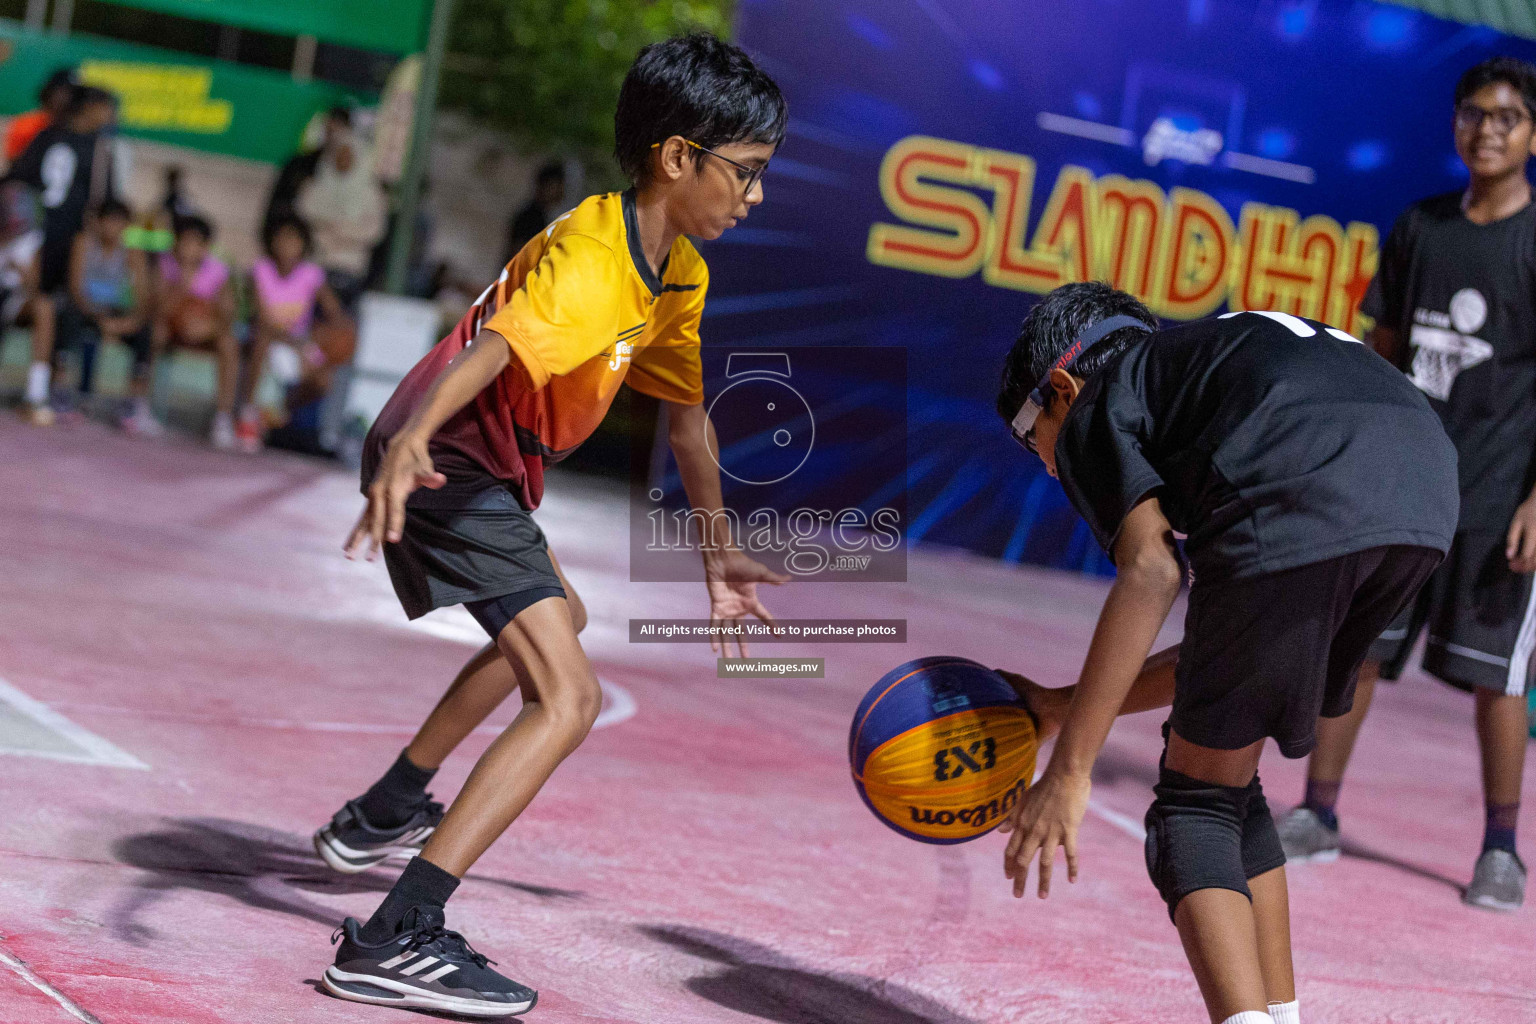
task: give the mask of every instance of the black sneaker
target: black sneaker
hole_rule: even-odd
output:
[[[371,1004],[435,1010],[482,1017],[507,1017],[528,1012],[537,1002],[537,992],[488,968],[489,959],[473,950],[459,933],[445,929],[443,911],[435,908],[417,907],[409,911],[402,932],[381,945],[367,945],[359,940],[359,922],[349,916],[332,937],[333,943],[341,939],[335,963],[324,972],[322,986],[339,998]]]
[[[358,873],[392,858],[407,860],[418,854],[443,817],[444,805],[428,799],[405,824],[391,829],[377,829],[364,818],[355,800],[347,802],[328,824],[317,831],[313,838],[315,850],[331,868],[344,873]]]

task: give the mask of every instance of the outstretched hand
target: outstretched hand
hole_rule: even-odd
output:
[[[359,553],[366,550],[366,560],[373,561],[385,542],[396,543],[401,539],[405,518],[405,503],[410,494],[419,487],[438,489],[447,483],[446,477],[435,470],[425,442],[398,435],[388,446],[383,461],[368,492],[368,503],[348,537],[344,549],[348,558],[356,558]]]
[[[705,560],[706,582],[710,601],[711,651],[727,657],[733,635],[740,657],[748,657],[747,641],[738,633],[726,633],[721,630],[739,630],[743,618],[755,616],[771,627],[778,625],[757,595],[757,583],[780,585],[790,578],[773,572],[767,567],[738,551],[733,550]]]
[[[999,826],[1000,831],[1011,834],[1004,856],[1004,875],[1012,880],[1014,897],[1023,897],[1030,862],[1039,854],[1038,895],[1042,900],[1049,895],[1055,853],[1058,846],[1065,852],[1069,882],[1076,882],[1078,872],[1077,834],[1087,808],[1091,784],[1088,776],[1048,770],[1027,790],[1010,815]]]

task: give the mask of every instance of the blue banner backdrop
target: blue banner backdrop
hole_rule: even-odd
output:
[[[1406,203],[1463,186],[1465,175],[1451,141],[1452,90],[1463,69],[1496,52],[1536,59],[1532,43],[1366,0],[742,0],[737,38],[781,84],[791,104],[790,134],[765,181],[767,201],[742,225],[705,249],[712,276],[705,337],[734,345],[900,345],[909,351],[909,541],[960,546],[1003,558],[1103,573],[1110,567],[1054,482],[1013,444],[993,408],[1000,361],[1032,301],[1065,280],[1105,279],[1138,294],[1169,322],[1197,318],[1228,308],[1285,309],[1362,333],[1357,306],[1375,269],[1379,242]]]

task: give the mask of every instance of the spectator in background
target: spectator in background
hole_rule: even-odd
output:
[[[172,164],[164,167],[163,194],[156,212],[172,225],[173,233],[177,219],[196,216],[197,211],[186,195],[183,185],[184,177],[184,169],[180,165]]]
[[[148,319],[150,292],[148,265],[144,252],[128,248],[122,238],[132,219],[128,207],[117,199],[108,199],[96,206],[90,229],[77,235],[72,246],[68,279],[68,299],[60,316],[59,337],[64,347],[81,350],[80,391],[90,393],[96,350],[102,342],[114,340],[127,344],[133,352],[129,407],[119,422],[125,431],[151,437],[163,432],[150,410],[148,400],[151,347]]]
[[[34,198],[26,187],[14,181],[0,187],[0,331],[14,324],[30,324],[32,331],[32,360],[28,373],[22,415],[35,426],[49,426],[55,421],[50,404],[51,364],[54,342],[54,305],[39,293],[42,232],[36,225]]]
[[[263,237],[278,220],[296,215],[296,202],[301,189],[317,172],[322,155],[341,139],[350,137],[352,129],[351,113],[346,107],[336,106],[327,111],[322,127],[322,139],[319,148],[304,150],[289,159],[280,170],[269,198],[263,220]]]
[[[251,350],[252,384],[262,368],[270,364],[275,378],[312,397],[324,396],[334,368],[350,360],[356,336],[340,301],[327,282],[324,270],[308,258],[312,247],[309,227],[298,217],[281,218],[269,228],[264,239],[267,257],[257,262],[252,273],[256,301]],[[319,311],[328,330],[317,328],[315,312]]]
[[[40,132],[51,124],[66,108],[77,85],[74,70],[69,68],[59,68],[46,80],[39,93],[39,108],[14,116],[7,127],[4,142],[4,157],[8,163],[13,163]]]
[[[4,179],[20,181],[38,190],[44,212],[40,289],[50,296],[67,288],[72,247],[83,226],[87,209],[116,198],[114,146],[108,132],[115,116],[117,102],[113,94],[93,86],[80,86],[73,90],[71,99],[60,119],[41,131],[16,161]]]
[[[215,447],[227,450],[238,446],[234,414],[239,370],[239,344],[233,330],[236,313],[236,300],[229,266],[209,252],[214,230],[208,221],[195,215],[180,215],[173,223],[174,240],[172,250],[159,255],[155,280],[152,363],[146,376],[153,376],[153,360],[169,348],[180,347],[213,352],[217,359],[217,387],[215,412],[209,438]],[[248,395],[242,413],[259,419]],[[260,441],[253,427],[251,437]]]
[[[503,265],[510,262],[527,243],[546,228],[564,201],[566,192],[565,170],[561,163],[552,161],[539,168],[532,198],[511,221],[508,228],[506,252],[503,259]]]
[[[363,291],[373,248],[384,234],[386,209],[383,192],[374,176],[371,153],[349,133],[337,136],[321,154],[314,176],[301,188],[295,204],[297,214],[310,225],[316,262],[325,270],[329,284],[347,308],[352,308]]]

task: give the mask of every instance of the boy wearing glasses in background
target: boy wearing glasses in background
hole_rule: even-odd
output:
[[[587,617],[531,515],[543,496],[545,469],[570,454],[598,426],[622,383],[662,401],[667,408],[670,444],[692,507],[712,513],[722,506],[719,472],[708,450],[713,433],[704,410],[698,329],[708,281],[707,266],[686,236],[716,239],[764,199],[759,177],[784,137],[787,109],[778,87],[736,47],[698,33],[643,48],[623,83],[615,117],[616,155],[634,188],[587,199],[527,243],[457,325],[403,380],[366,439],[361,484],[369,502],[346,544],[349,554],[382,550],[396,593],[411,619],[445,605],[464,604],[486,630],[491,642],[466,664],[415,737],[381,779],[315,834],[316,849],[331,867],[351,874],[393,858],[413,858],[368,922],[348,918],[338,932],[342,944],[322,983],[334,995],[362,1002],[498,1018],[524,1013],[537,1001],[535,991],[499,974],[445,923],[444,905],[467,870],[524,810],[559,764],[582,742],[602,706],[599,684],[578,639]],[[756,595],[756,584],[784,581],[737,550],[717,548],[703,551],[711,620],[731,625],[751,614],[772,621]],[[425,790],[438,765],[514,690],[521,690],[523,710],[481,757],[447,813]]]
[[[1291,861],[1336,859],[1339,853],[1339,822],[1335,810],[1343,775],[1378,678],[1396,680],[1426,625],[1425,672],[1474,695],[1486,814],[1483,846],[1463,900],[1475,906],[1512,912],[1523,903],[1526,874],[1515,840],[1528,727],[1525,696],[1536,637],[1536,603],[1531,574],[1536,568],[1536,300],[1536,211],[1525,169],[1536,144],[1536,67],[1503,56],[1480,63],[1463,74],[1454,93],[1455,148],[1471,175],[1467,189],[1419,201],[1399,218],[1382,249],[1379,270],[1361,309],[1377,321],[1370,342],[1427,396],[1458,451],[1461,512],[1452,548],[1435,574],[1371,649],[1349,714],[1319,722],[1317,747],[1310,760],[1305,798],[1278,826],[1285,851]]]

